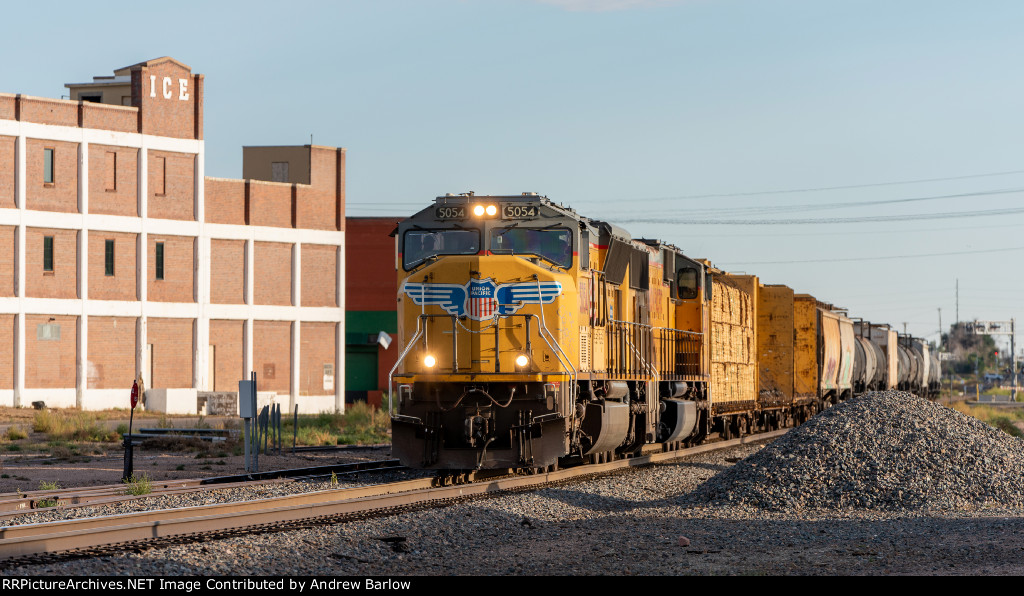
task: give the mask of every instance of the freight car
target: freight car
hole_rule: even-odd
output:
[[[845,311],[781,285],[763,285],[755,275],[731,274],[659,240],[635,239],[615,224],[587,218],[538,194],[486,196],[446,195],[400,224],[395,230],[400,354],[388,380],[394,454],[410,467],[444,470],[495,468],[555,468],[561,463],[609,460],[638,453],[647,445],[659,443],[670,450],[718,436],[729,438],[800,423],[821,409],[863,391],[900,386],[920,388],[929,376],[927,345],[899,336],[887,327],[850,319]]]

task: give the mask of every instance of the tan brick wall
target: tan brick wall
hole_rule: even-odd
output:
[[[26,205],[28,209],[46,211],[69,212],[78,212],[78,143],[31,139],[26,139]],[[54,184],[44,184],[44,148],[54,148]]]
[[[194,204],[195,188],[195,155],[158,151],[148,151],[148,194],[147,213],[150,218],[181,220],[195,220]]]
[[[88,317],[88,341],[86,375],[86,386],[91,389],[125,389],[125,408],[130,404],[128,391],[136,377],[136,317]]]
[[[302,285],[301,298],[302,306],[337,306],[337,246],[331,246],[303,244],[301,248],[301,281]]]
[[[27,228],[26,239],[26,296],[38,298],[78,298],[77,262],[78,231],[35,228]],[[44,240],[45,236],[53,236],[53,272],[44,272]]]
[[[205,178],[204,213],[206,223],[218,223],[242,225],[246,224],[246,186],[245,181]]]
[[[302,322],[301,327],[301,335],[299,390],[300,395],[334,395],[334,389],[327,390],[323,388],[324,364],[330,364],[335,376],[334,383],[338,384],[337,372],[335,362],[336,331],[337,325],[333,323],[317,322]]]
[[[25,369],[25,388],[75,388],[77,384],[77,316],[27,315],[25,329],[26,364]],[[38,340],[38,325],[55,324],[60,326],[60,340]]]
[[[193,369],[192,365],[193,355],[193,319],[148,318],[147,331],[147,342],[153,346],[152,365],[153,365],[152,388],[192,388]]]
[[[251,225],[292,228],[292,213],[294,185],[259,181],[249,181],[249,222]]]
[[[137,188],[138,184],[138,149],[99,145],[89,145],[89,202],[88,209],[90,213],[129,216],[138,216]],[[110,153],[115,154],[112,160]]]
[[[291,253],[293,245],[285,243],[256,242],[254,249],[254,303],[258,305],[291,305]]]
[[[136,278],[137,274],[137,235],[130,233],[120,233],[101,231],[90,231],[88,240],[89,248],[89,258],[88,295],[89,299],[134,301],[138,299]],[[114,240],[114,276],[107,276],[105,270],[105,252],[106,240]]]
[[[212,304],[244,304],[245,298],[245,242],[241,240],[233,240],[211,239],[210,270],[210,298]]]
[[[194,256],[196,238],[192,237],[149,234],[148,239],[148,252],[147,297],[149,301],[166,302],[194,302]],[[156,245],[159,241],[164,244],[164,280],[156,280]]]
[[[211,320],[209,329],[210,345],[214,346],[214,391],[238,391],[238,381],[245,379],[245,373],[243,369],[244,343],[244,321],[237,320]]]
[[[16,165],[15,158],[16,138],[12,137],[0,136],[0,208],[15,208],[15,181]]]
[[[253,321],[253,347],[254,369],[257,375],[258,391],[273,391],[283,394],[290,394],[291,354],[291,323],[286,321]]]
[[[15,315],[11,314],[0,314],[0,389],[14,389],[14,361],[13,356],[15,349],[14,333],[15,329],[14,325]]]
[[[16,245],[15,241],[16,233],[16,228],[13,226],[0,226],[0,296],[5,297],[11,297],[15,295],[15,263]],[[1,350],[3,344],[0,344]]]

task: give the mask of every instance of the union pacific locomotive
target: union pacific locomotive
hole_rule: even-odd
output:
[[[394,453],[406,466],[442,470],[497,468],[553,469],[562,463],[610,460],[639,453],[653,443],[672,450],[717,437],[730,438],[801,423],[820,409],[861,392],[895,387],[925,394],[938,391],[939,366],[924,342],[900,335],[888,327],[850,318],[847,312],[785,286],[762,284],[755,275],[732,275],[661,240],[635,239],[617,225],[591,219],[535,193],[512,196],[477,196],[467,193],[438,197],[433,204],[401,223],[396,230],[400,354],[389,380]]]

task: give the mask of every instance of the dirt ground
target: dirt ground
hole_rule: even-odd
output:
[[[124,452],[120,443],[78,443],[79,455],[72,457],[53,457],[49,454],[30,451],[10,451],[0,448],[0,494],[40,489],[41,483],[55,482],[62,488],[119,484],[124,470]],[[135,475],[145,474],[153,481],[204,478],[245,473],[243,455],[233,455],[232,445],[216,444],[210,445],[179,441],[158,441],[135,448],[133,460]],[[259,455],[259,471],[280,470],[386,458],[390,456],[390,447],[351,451],[313,452],[290,454],[291,438],[286,436],[281,455]],[[30,434],[24,443],[46,445],[45,435],[31,431],[35,413],[33,409],[0,408],[0,436],[5,436],[9,427],[16,426]],[[194,428],[200,420],[196,417],[165,417],[160,414],[136,412],[132,429],[155,427],[162,418],[171,420],[175,428]],[[106,412],[101,423],[112,430],[120,424],[128,424],[127,412]],[[206,417],[202,423],[216,428],[226,421],[237,425],[238,419]]]

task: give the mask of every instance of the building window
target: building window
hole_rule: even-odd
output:
[[[115,240],[111,239],[107,239],[105,242],[105,276],[114,276],[115,272],[114,267],[114,256]]]
[[[155,245],[155,278],[158,280],[164,280],[164,242],[157,242]]]
[[[116,166],[117,156],[116,152],[111,152],[109,151],[105,153],[105,169],[106,191],[111,192],[116,191]]]
[[[94,94],[90,95],[80,95],[80,100],[84,102],[102,103],[102,94]]]
[[[53,272],[53,236],[44,236],[43,259],[43,268],[44,272]]]
[[[156,196],[165,196],[166,168],[166,157],[155,157],[152,163],[153,167],[153,191]]]
[[[44,148],[43,179],[44,184],[54,184],[54,148]]]

